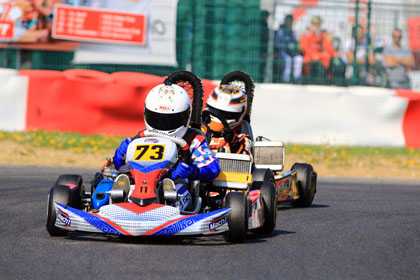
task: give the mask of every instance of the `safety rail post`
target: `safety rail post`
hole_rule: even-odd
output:
[[[370,0],[368,0],[367,7],[367,26],[366,39],[367,45],[366,43],[365,60],[365,67],[366,73],[369,73],[370,68],[370,64],[369,57],[372,52],[372,44],[371,27],[371,23],[372,1]]]
[[[359,72],[357,60],[357,53],[359,42],[358,37],[359,27],[360,29],[359,22],[360,2],[360,0],[356,0],[355,7],[355,20],[353,36],[354,40],[353,59],[352,65],[353,67],[352,80],[352,84],[358,84],[359,82]]]

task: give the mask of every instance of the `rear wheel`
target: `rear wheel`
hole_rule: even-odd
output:
[[[245,241],[248,228],[248,202],[246,193],[242,192],[229,192],[225,199],[225,208],[231,208],[231,211],[228,217],[228,222],[229,230],[225,233],[225,237],[226,241],[234,243],[241,243]]]
[[[48,196],[47,221],[46,226],[48,233],[52,236],[62,236],[66,234],[64,230],[55,226],[56,214],[55,203],[58,203],[80,209],[82,204],[82,177],[78,175],[61,175],[57,180],[55,184],[51,189]]]
[[[292,166],[292,170],[297,170],[297,185],[299,193],[299,198],[293,204],[298,207],[309,207],[312,203],[316,192],[317,176],[316,172],[314,172],[313,168],[310,164],[302,163],[296,163]]]

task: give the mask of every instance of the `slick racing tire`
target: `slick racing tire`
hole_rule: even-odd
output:
[[[263,226],[255,230],[256,233],[265,234],[271,234],[276,226],[277,210],[277,196],[276,189],[274,183],[274,177],[271,171],[267,169],[265,173],[264,180],[262,181],[257,181],[253,183],[253,189],[259,189],[261,194],[264,205],[264,221]]]
[[[229,192],[225,199],[225,208],[231,208],[231,211],[228,217],[228,223],[229,229],[224,236],[226,241],[233,243],[241,243],[245,241],[248,228],[248,202],[246,193],[242,192]]]
[[[62,229],[55,226],[56,216],[55,204],[56,202],[76,208],[80,209],[81,207],[82,185],[83,181],[81,176],[77,175],[61,175],[57,180],[55,184],[51,189],[49,193],[48,198],[47,219],[46,226],[48,233],[52,236],[61,236],[66,235],[66,231]]]
[[[299,199],[294,201],[293,205],[297,207],[307,207],[311,206],[314,198],[315,197],[317,181],[317,176],[316,172],[314,172],[313,168],[310,164],[302,163],[296,163],[292,166],[292,170],[297,170],[297,185],[299,193]]]

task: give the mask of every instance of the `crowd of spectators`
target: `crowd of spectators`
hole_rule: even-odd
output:
[[[299,37],[293,29],[293,15],[286,15],[283,22],[276,31],[274,43],[275,47],[275,82],[298,83],[348,85],[357,84],[395,88],[410,88],[410,82],[408,73],[414,66],[414,59],[409,49],[403,47],[402,42],[403,31],[396,27],[392,33],[392,40],[390,44],[384,45],[380,40],[372,40],[364,26],[360,25],[353,27],[351,39],[344,44],[339,37],[333,35],[323,28],[323,22],[321,16],[312,16],[309,26]]]

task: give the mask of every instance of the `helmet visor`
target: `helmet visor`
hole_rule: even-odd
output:
[[[231,120],[235,120],[235,121],[239,120],[243,112],[231,112],[223,111],[219,109],[213,107],[209,105],[207,105],[209,112],[217,118],[222,117],[227,121]]]
[[[190,110],[189,109],[183,112],[170,114],[166,114],[162,113],[154,112],[145,108],[144,116],[145,120],[149,126],[157,130],[168,131],[174,130],[178,128],[183,126],[187,126],[190,114]]]

